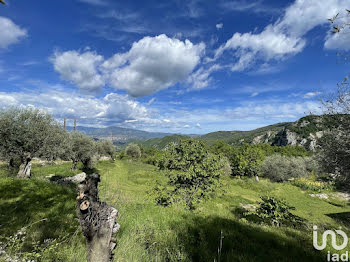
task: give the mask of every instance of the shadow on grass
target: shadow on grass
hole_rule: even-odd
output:
[[[79,224],[75,217],[75,199],[76,195],[74,187],[56,185],[45,181],[32,179],[0,179],[0,236],[4,237],[13,235],[22,228],[26,227],[27,234],[34,241],[42,241],[48,238],[57,238],[65,235],[74,233],[77,229]]]
[[[326,214],[326,216],[327,216],[342,224],[347,227],[350,227],[350,212],[343,212],[341,213],[336,213]]]
[[[185,227],[178,231],[178,238],[182,243],[183,250],[192,261],[218,261],[218,249],[220,245],[221,233],[223,234],[220,261],[270,261],[294,261],[323,261],[325,258],[325,254],[314,250],[312,244],[312,239],[300,235],[291,231],[292,234],[288,234],[289,230],[285,235],[280,228],[275,228],[275,232],[247,224],[244,224],[237,221],[216,216],[211,217],[185,217],[186,225],[174,225],[177,227]]]

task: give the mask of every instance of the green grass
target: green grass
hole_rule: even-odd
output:
[[[97,170],[102,176],[100,187],[100,197],[116,207],[119,211],[118,223],[122,226],[117,235],[118,246],[115,251],[115,261],[218,261],[218,248],[221,236],[223,236],[220,261],[326,261],[325,252],[315,251],[312,246],[312,225],[315,224],[322,228],[333,229],[341,226],[344,231],[349,232],[347,220],[350,213],[350,207],[346,202],[335,199],[324,200],[310,197],[308,192],[289,184],[272,183],[263,179],[258,183],[251,179],[235,179],[224,177],[219,191],[212,198],[202,202],[194,212],[187,211],[180,205],[165,208],[155,205],[151,193],[156,181],[165,182],[165,177],[155,167],[137,162],[119,161],[104,161],[99,163]],[[23,248],[30,251],[31,243],[35,240],[43,241],[48,238],[60,239],[60,242],[55,249],[42,252],[41,261],[85,261],[85,246],[75,214],[75,188],[51,184],[43,179],[48,174],[73,175],[70,170],[70,163],[65,163],[55,166],[33,166],[33,177],[30,181],[5,177],[5,169],[0,168],[0,237],[4,238],[13,235],[24,226],[28,226],[27,230],[31,236]],[[283,227],[279,228],[251,223],[240,217],[240,204],[255,204],[263,194],[286,199],[288,204],[297,208],[293,213],[306,221],[306,226],[301,229]]]

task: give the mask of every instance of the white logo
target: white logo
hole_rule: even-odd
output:
[[[314,225],[313,228],[314,229],[313,234],[313,244],[314,248],[318,250],[322,250],[326,248],[327,244],[327,236],[330,235],[331,237],[331,241],[332,247],[336,250],[341,250],[345,248],[347,246],[348,242],[348,238],[346,234],[341,230],[336,230],[335,231],[330,230],[326,230],[322,235],[322,244],[320,245],[318,245],[318,237],[317,226]],[[337,239],[335,232],[337,233],[343,237],[343,242],[341,245],[337,245],[336,241],[336,237]]]

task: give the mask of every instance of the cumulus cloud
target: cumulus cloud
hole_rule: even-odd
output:
[[[0,23],[1,27],[0,34],[0,48],[7,48],[9,45],[14,44],[18,42],[23,38],[27,36],[27,31],[17,25],[11,20],[5,17],[0,17]]]
[[[50,59],[54,66],[55,71],[61,74],[61,78],[74,84],[78,86],[82,90],[88,92],[93,92],[103,87],[105,83],[102,76],[98,71],[98,66],[103,62],[103,57],[93,52],[88,51],[84,53],[80,53],[76,51],[72,51],[62,52],[56,51]]]
[[[306,44],[304,37],[310,30],[317,26],[328,23],[326,18],[334,16],[338,12],[346,7],[347,0],[331,0],[327,1],[311,0],[307,1],[303,0],[297,0],[286,9],[284,15],[273,24],[268,25],[259,33],[236,33],[224,44],[217,49],[215,54],[215,58],[220,57],[224,52],[229,50],[233,51],[233,55],[237,60],[232,67],[232,71],[241,71],[251,67],[259,60],[266,62],[273,60],[280,60],[292,55],[294,55],[302,51]],[[342,39],[340,46],[345,46],[349,40]],[[333,44],[332,39],[329,39],[325,46],[330,46]]]
[[[129,51],[124,53],[118,53],[106,60],[101,56],[93,52],[89,51],[82,53],[76,51],[56,52],[50,60],[53,64],[56,71],[60,73],[62,79],[69,81],[77,85],[81,89],[87,91],[93,91],[102,87],[107,84],[116,89],[124,90],[130,95],[134,97],[149,95],[158,91],[169,87],[185,80],[200,62],[201,58],[204,53],[205,45],[202,43],[195,45],[188,40],[182,41],[175,38],[170,38],[165,35],[160,35],[155,37],[145,37],[134,43]]]
[[[184,81],[199,63],[205,48],[203,43],[196,45],[192,44],[189,40],[181,41],[174,38],[170,38],[165,35],[160,35],[155,37],[145,37],[139,41],[134,43],[131,48],[127,53],[117,54],[113,57],[105,62],[102,66],[105,70],[110,85],[115,88],[125,90],[132,96],[137,97],[151,94],[160,90],[165,89],[179,82]]]

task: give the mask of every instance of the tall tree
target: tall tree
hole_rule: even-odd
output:
[[[319,157],[321,165],[324,167],[325,171],[335,174],[341,182],[349,188],[350,176],[350,115],[350,84],[349,82],[350,72],[342,82],[338,83],[337,91],[324,101],[323,103],[326,110],[324,118],[328,121],[332,121],[337,124],[337,128],[328,131],[323,137],[320,142],[321,147]],[[344,12],[348,15],[340,19],[338,14],[331,18],[329,20],[332,25],[332,34],[348,33],[342,31],[350,29],[350,9]],[[346,54],[342,54],[346,62],[348,55]]]
[[[157,198],[158,204],[167,205],[172,202],[183,201],[190,210],[194,209],[197,203],[199,203],[201,199],[207,197],[208,193],[214,191],[220,177],[223,173],[224,163],[220,161],[219,157],[209,152],[203,142],[195,139],[183,139],[178,144],[172,143],[167,148],[164,166],[166,175],[168,178],[168,188],[156,188],[156,190],[159,194]]]

